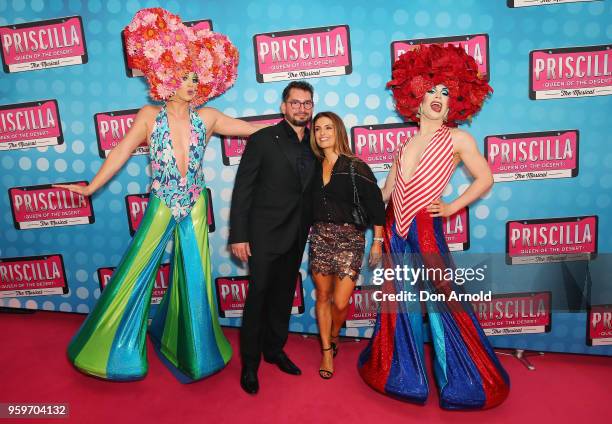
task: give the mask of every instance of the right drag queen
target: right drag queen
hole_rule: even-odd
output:
[[[467,132],[454,128],[458,122],[470,120],[479,110],[492,89],[478,73],[476,61],[460,47],[433,45],[417,47],[401,56],[393,66],[392,80],[387,85],[392,88],[398,112],[407,119],[419,122],[419,131],[400,147],[383,189],[383,199],[388,202],[384,238],[384,268],[394,268],[398,265],[440,271],[427,273],[430,279],[420,279],[415,286],[403,281],[387,280],[382,287],[383,293],[398,293],[405,290],[416,292],[420,290],[446,295],[447,301],[426,302],[434,353],[434,373],[440,396],[440,407],[447,409],[487,409],[501,404],[509,393],[509,380],[468,303],[448,299],[450,292],[462,292],[454,282],[439,277],[446,270],[455,269],[443,232],[443,217],[448,217],[479,198],[492,187],[493,179],[485,159],[479,152],[475,141]],[[420,304],[416,301],[382,303],[371,340],[360,356],[358,366],[360,374],[367,384],[378,391],[403,400],[424,404],[429,391],[424,362],[423,322]],[[474,180],[458,198],[448,204],[439,200],[459,161],[463,161]]]

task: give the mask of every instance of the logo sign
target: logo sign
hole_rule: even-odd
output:
[[[215,231],[215,221],[213,204],[212,197],[212,193],[210,189],[206,188],[208,204],[207,219],[208,225],[208,229],[209,233],[211,233]]]
[[[144,75],[140,70],[136,69],[129,68],[127,62],[127,52],[125,36],[125,31],[121,32],[122,45],[123,49],[124,63],[126,74],[129,78],[136,77],[141,77]],[[184,26],[191,27],[194,31],[205,30],[213,31],[213,25],[211,19],[205,19],[203,20],[198,20],[183,22]]]
[[[554,4],[571,3],[582,2],[603,1],[601,0],[507,0],[507,6],[511,8],[515,8],[533,6],[547,5]]]
[[[448,247],[450,251],[461,251],[468,250],[470,245],[469,232],[469,211],[468,207],[465,207],[452,215],[443,219],[443,230]]]
[[[94,116],[94,123],[96,130],[97,141],[99,154],[101,158],[107,158],[108,154],[125,136],[135,119],[138,109],[130,109],[126,110],[122,110],[96,113]],[[149,155],[149,147],[145,138],[142,142],[131,155]]]
[[[345,326],[348,328],[361,327],[367,327],[374,326],[376,318],[378,304],[374,299],[373,295],[376,290],[380,290],[380,287],[376,286],[356,286],[350,298]]]
[[[513,293],[493,295],[490,301],[471,302],[473,309],[482,328],[487,336],[542,333],[549,332],[551,328],[551,292],[534,292],[532,293]]]
[[[82,21],[80,15],[62,18],[10,25],[0,27],[0,40],[2,48],[1,52],[4,72],[11,73],[81,64],[87,63],[88,59]]]
[[[90,198],[61,188],[54,187],[50,184],[43,185],[9,188],[9,195],[15,229],[29,229],[90,224],[95,222],[93,207]],[[61,184],[76,184],[86,186],[88,181],[79,181],[75,182],[67,182]]]
[[[150,193],[144,193],[142,194],[133,194],[125,196],[126,208],[130,233],[131,236],[133,236],[139,227],[142,220],[144,216],[145,211],[148,204]]]
[[[612,345],[612,304],[605,305],[591,305],[588,311],[588,318],[587,323],[588,327],[587,334],[587,344],[590,346],[595,346]]]
[[[21,297],[34,296],[57,295],[67,294],[69,292],[62,255],[58,254],[50,254],[52,255],[26,257],[8,258],[0,258],[0,298],[9,297]]]
[[[407,51],[414,49],[417,45],[423,45],[440,44],[444,46],[451,45],[463,47],[468,55],[474,58],[478,66],[478,72],[489,80],[490,76],[489,45],[489,39],[488,34],[472,34],[465,35],[446,37],[418,39],[395,41],[391,42],[391,58],[393,63],[403,54]]]
[[[229,166],[238,165],[245,148],[246,148],[247,138],[228,136],[221,136],[221,146],[223,161],[224,165]],[[256,124],[276,124],[284,119],[282,114],[270,114],[268,115],[262,115],[246,117],[240,117],[239,119],[247,121]]]
[[[145,214],[145,211],[148,205],[150,193],[144,193],[140,194],[133,194],[125,196],[126,209],[130,234],[132,237],[138,229]],[[209,188],[206,188],[208,201],[208,216],[207,216],[209,231],[210,234],[215,231],[215,221],[212,200],[212,194]]]
[[[155,305],[159,304],[164,296],[168,288],[170,280],[170,263],[165,263],[160,265],[159,269],[157,271],[150,304]],[[108,283],[111,279],[117,267],[106,267],[97,269],[100,290],[104,290]]]
[[[356,126],[351,128],[351,148],[354,154],[370,166],[373,172],[382,172],[389,171],[396,154],[403,143],[418,131],[418,127],[416,123],[394,123],[388,124]]]
[[[542,99],[552,99],[574,97],[602,96],[612,94],[612,64],[610,58],[612,54],[612,44],[605,45],[536,50],[530,52],[530,98],[535,100]]]
[[[556,131],[497,135],[485,137],[485,154],[496,182],[520,181],[541,179],[564,178],[571,178],[578,175],[579,134],[578,130],[560,130]]]
[[[348,25],[333,26],[257,34],[253,36],[256,65],[256,78],[259,83],[287,80],[345,75],[352,73],[352,64],[350,44],[350,34]]]
[[[583,216],[578,217],[539,219],[506,222],[506,263],[510,265],[518,264],[543,263],[584,260],[594,259],[597,254],[598,232],[598,216]]]
[[[0,151],[58,145],[64,142],[57,100],[41,100],[40,101],[0,106]]]
[[[233,276],[231,277],[219,277],[215,279],[219,316],[223,318],[233,318],[242,316],[245,303],[248,291],[249,280],[249,276]],[[303,288],[301,273],[298,273],[291,314],[301,314],[305,311]]]

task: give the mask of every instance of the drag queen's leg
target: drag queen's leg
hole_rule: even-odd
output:
[[[132,380],[142,378],[147,372],[145,341],[147,322],[152,291],[157,270],[167,243],[172,234],[175,223],[170,210],[156,196],[151,196],[147,209],[140,226],[111,279],[103,291],[98,301],[71,342],[68,348],[68,356],[74,366],[85,373],[111,380]]]
[[[441,406],[448,409],[483,409],[493,407],[503,402],[509,391],[509,378],[499,362],[470,307],[456,302],[436,303],[427,302],[432,340],[435,353],[434,372],[440,395]],[[427,398],[427,381],[424,369],[421,315],[414,301],[410,307],[397,303],[397,314],[390,313],[394,306],[384,305],[379,313],[370,343],[362,353],[358,365],[362,378],[377,391],[422,404]],[[444,237],[441,219],[433,220],[426,211],[420,211],[411,224],[407,239],[399,237],[392,226],[392,237],[385,246],[393,259],[391,266],[407,264],[415,268],[454,268]],[[416,284],[413,288],[425,289],[432,293],[443,293],[448,296],[451,290],[458,290],[452,284],[436,281],[425,281],[423,286]],[[411,289],[400,282],[395,281],[382,286],[385,292],[395,293]]]
[[[499,405],[507,397],[509,390],[509,379],[482,330],[470,305],[465,302],[448,301],[444,302],[427,302],[432,341],[435,352],[434,371],[440,395],[441,407],[449,409],[485,409]],[[426,269],[455,269],[444,237],[441,218],[433,218],[425,211],[420,211],[415,218],[417,224],[418,244],[421,248],[420,256]],[[464,292],[460,286],[456,286],[453,281],[435,280],[425,282],[425,289],[432,293],[443,293],[448,297],[452,291],[460,293]]]
[[[165,356],[165,363],[178,373],[181,381],[187,382],[200,379],[220,370],[227,364],[232,354],[231,346],[223,334],[218,321],[217,307],[212,285],[208,243],[207,202],[207,193],[204,189],[189,215],[177,224],[170,286],[153,320],[150,330],[151,337],[158,351]]]
[[[359,372],[366,383],[379,392],[413,402],[422,403],[426,401],[428,394],[428,386],[424,362],[422,315],[416,302],[390,302],[381,304],[372,336],[368,345],[361,354],[358,363]],[[393,269],[397,265],[403,266],[406,260],[412,260],[412,249],[408,240],[402,238],[396,233],[393,216],[393,210],[391,202],[387,209],[387,223],[384,236],[385,252],[392,252],[385,257],[384,267]],[[384,293],[394,294],[403,291],[415,292],[415,287],[400,281],[386,281],[382,288]]]

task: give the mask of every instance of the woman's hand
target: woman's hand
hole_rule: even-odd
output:
[[[379,241],[374,241],[370,249],[369,260],[369,265],[372,269],[373,268],[377,265],[378,265],[382,257],[382,243],[378,242]]]
[[[430,216],[435,217],[447,217],[452,215],[456,212],[451,205],[444,202],[440,199],[436,199],[428,207],[427,205],[427,210],[430,214]]]
[[[90,185],[67,184],[53,184],[52,187],[65,189],[78,194],[85,196],[90,196],[92,195],[94,191],[92,189]]]

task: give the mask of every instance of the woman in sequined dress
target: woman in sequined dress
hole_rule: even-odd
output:
[[[343,122],[337,115],[331,112],[321,112],[315,116],[311,129],[310,143],[314,153],[319,160],[316,171],[313,196],[314,220],[310,240],[310,266],[316,290],[316,312],[321,341],[322,358],[319,373],[322,378],[327,379],[332,377],[334,372],[333,359],[338,352],[339,333],[346,319],[349,301],[360,273],[365,245],[365,228],[355,226],[352,214],[354,197],[351,167],[354,172],[354,184],[359,196],[359,200],[374,227],[374,237],[370,252],[369,263],[373,266],[380,260],[384,217],[384,206],[377,182],[369,166],[352,154]]]

